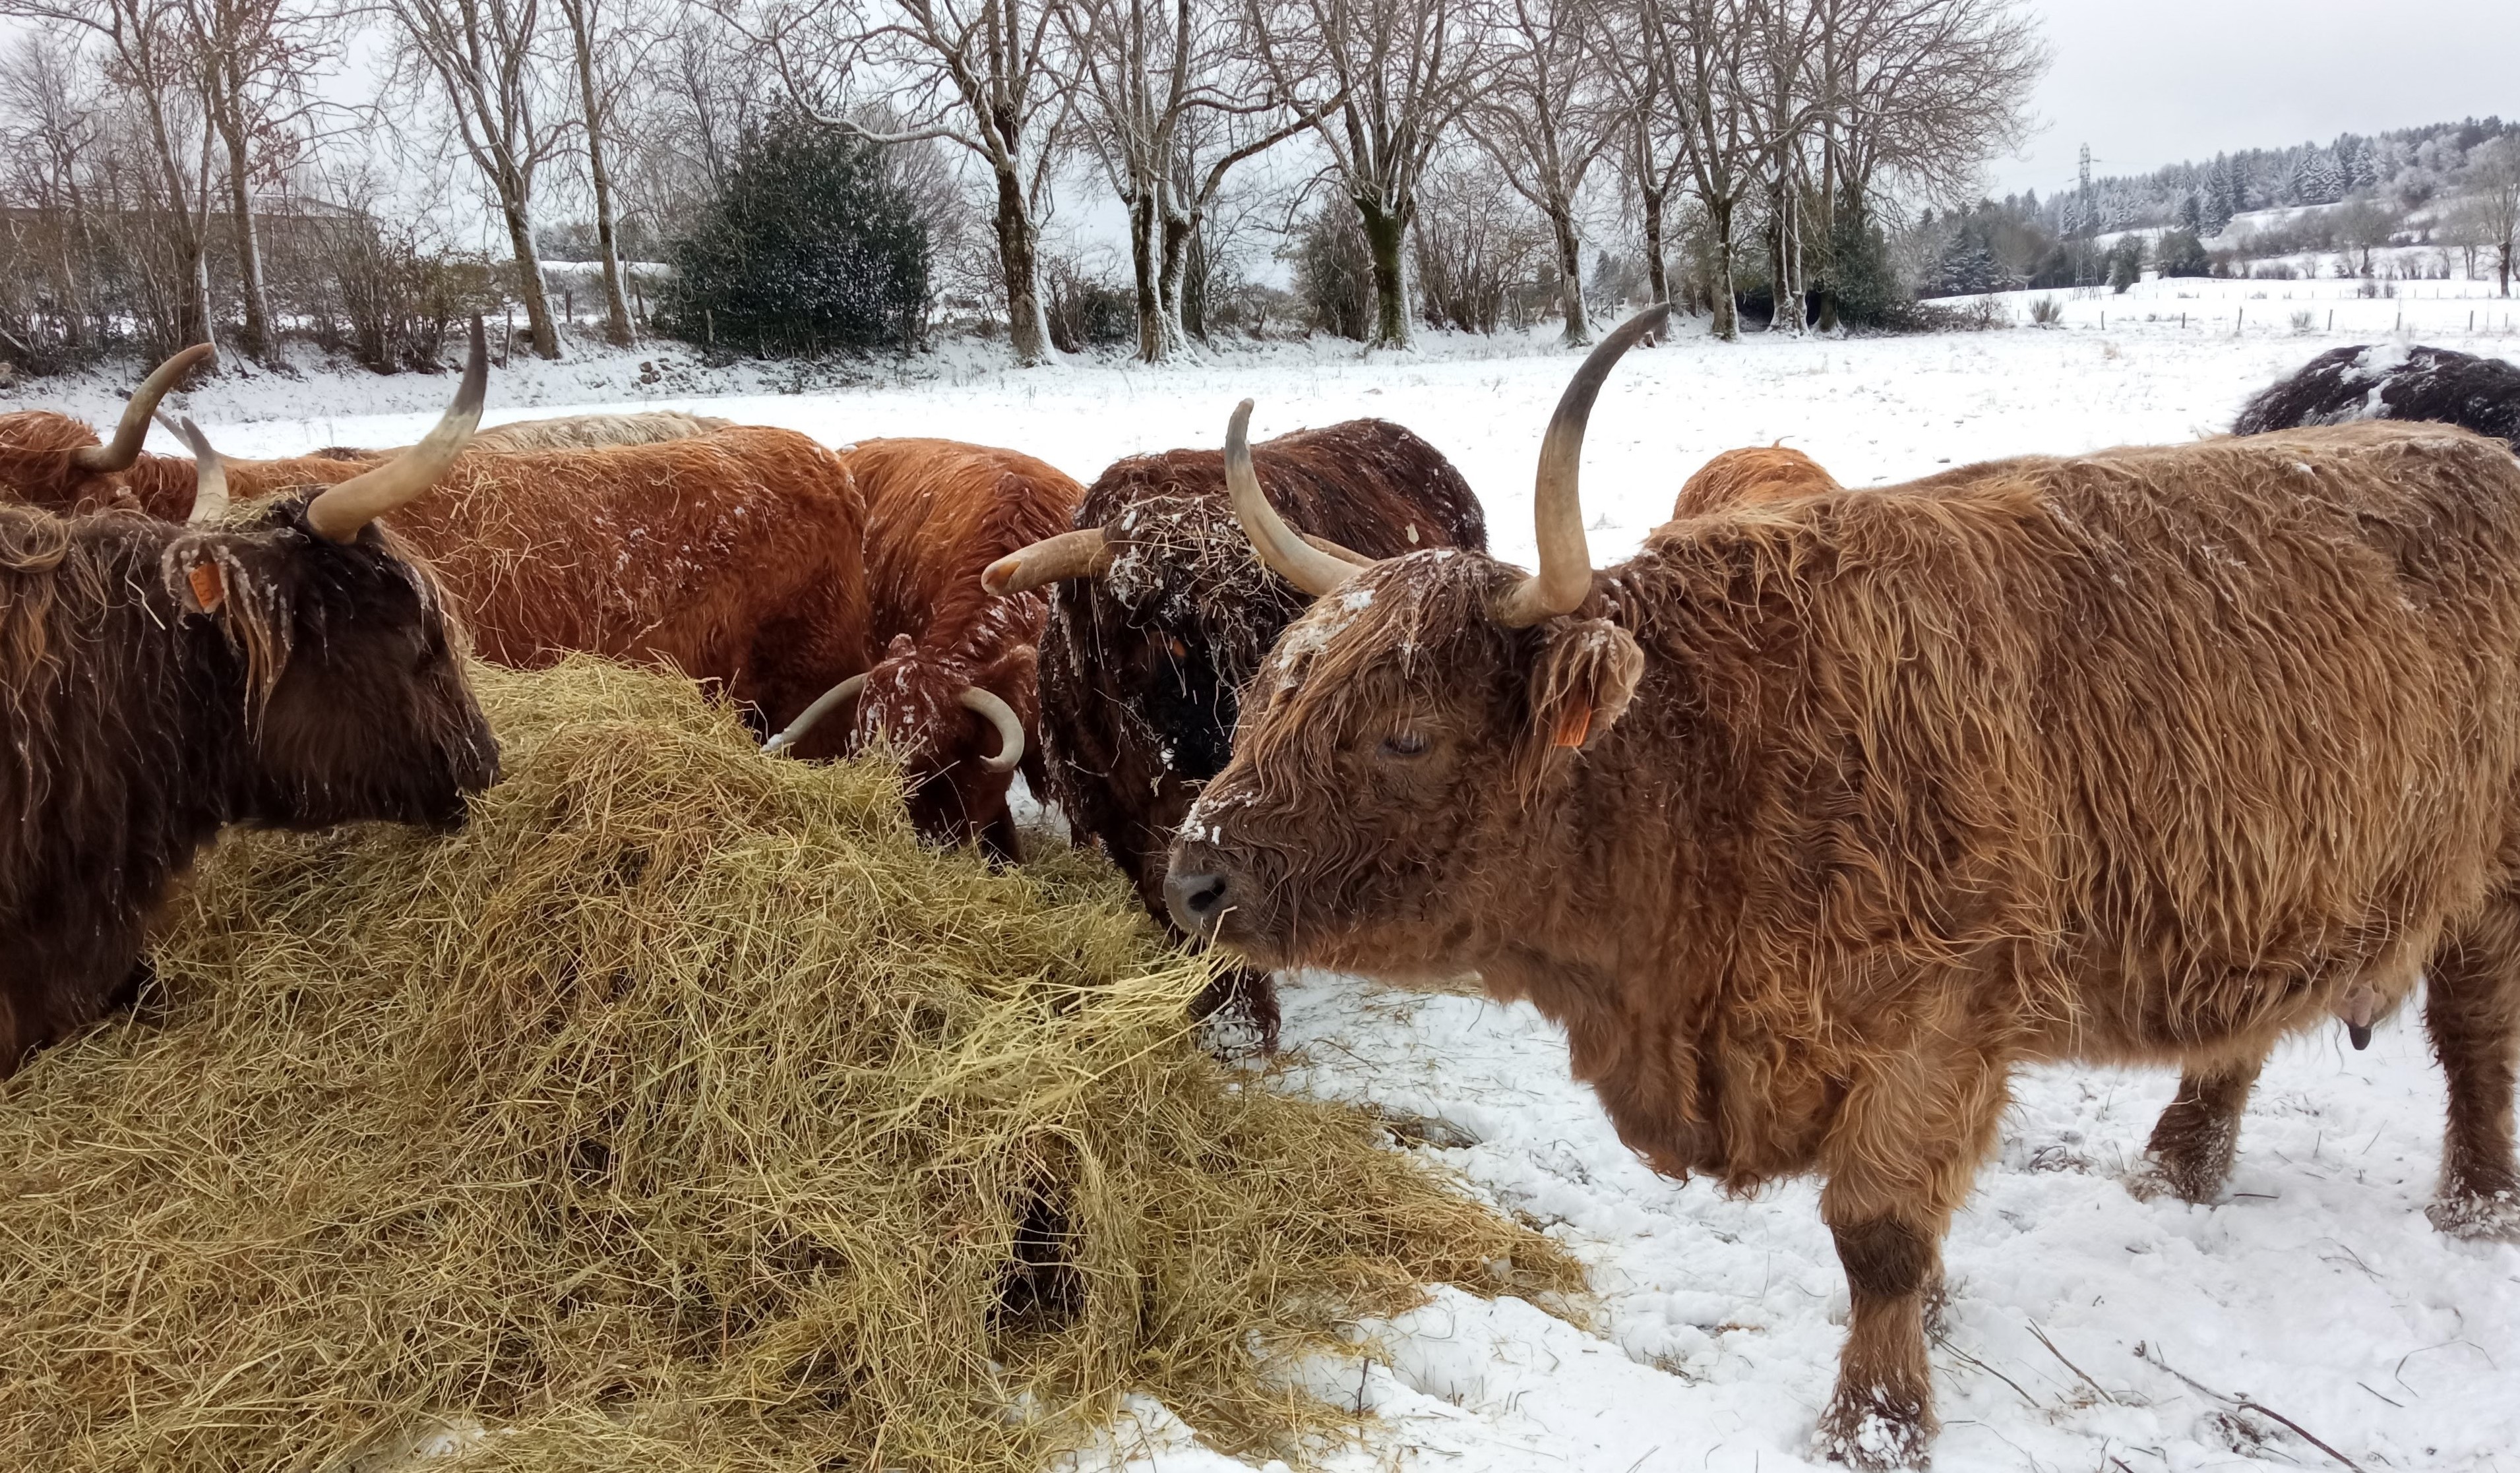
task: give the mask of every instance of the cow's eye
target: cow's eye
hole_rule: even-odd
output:
[[[1423,755],[1429,749],[1426,736],[1417,733],[1404,731],[1387,736],[1381,743],[1381,751],[1383,755],[1396,758],[1412,758]]]

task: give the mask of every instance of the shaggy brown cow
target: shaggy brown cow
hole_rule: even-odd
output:
[[[935,439],[885,438],[865,441],[840,452],[866,501],[872,641],[885,651],[874,668],[839,687],[773,744],[784,749],[828,713],[854,703],[853,718],[842,727],[847,751],[882,741],[906,758],[911,815],[923,836],[952,845],[975,841],[991,859],[1012,862],[1017,841],[1007,793],[1018,763],[1036,790],[1045,784],[1033,733],[1039,713],[1035,660],[1048,603],[1038,591],[993,600],[980,584],[981,570],[1008,555],[1065,530],[1084,488],[1055,467],[1018,452]]]
[[[476,323],[471,364],[454,405],[434,432],[407,457],[318,492],[310,487],[228,513],[216,459],[202,446],[200,509],[188,525],[114,511],[67,518],[24,507],[0,506],[0,1073],[131,997],[145,979],[144,932],[173,878],[225,825],[315,827],[370,819],[445,826],[461,823],[467,795],[496,780],[497,745],[463,678],[434,580],[373,522],[420,493],[455,456],[480,410],[487,358]]]
[[[1778,445],[1722,451],[1686,481],[1674,504],[1674,519],[1710,514],[1751,505],[1761,505],[1843,489],[1826,471],[1803,452]]]
[[[513,422],[478,431],[472,446],[475,451],[508,452],[584,449],[658,443],[712,433],[734,426],[735,421],[682,411],[660,410],[632,412],[581,414]],[[312,453],[327,459],[363,461],[381,459],[401,453],[402,447],[376,448],[330,446]]]
[[[681,411],[658,410],[617,413],[584,414],[514,422],[483,430],[475,437],[476,450],[506,452],[604,448],[658,443],[713,433],[735,426],[732,420]]]
[[[1167,886],[1179,915],[1264,965],[1316,964],[1401,978],[1476,969],[1494,994],[1528,998],[1566,1027],[1574,1071],[1593,1084],[1623,1138],[1665,1173],[1708,1172],[1732,1190],[1815,1170],[1853,1296],[1842,1373],[1816,1439],[1825,1454],[1869,1467],[1923,1462],[1934,1421],[1922,1322],[1947,1225],[1995,1140],[2012,1065],[2036,1058],[2215,1065],[2260,1055],[2367,981],[2402,990],[2423,966],[2439,999],[2427,1017],[2453,1099],[2436,1222],[2454,1232],[2520,1232],[2510,1116],[2520,968],[2520,464],[2498,444],[2446,426],[2376,424],[1969,467],[1916,482],[1667,523],[1635,558],[1597,573],[1588,565],[1574,470],[1598,384],[1642,324],[1607,338],[1566,391],[1542,451],[1536,576],[1471,554],[1417,554],[1359,570],[1278,531],[1246,471],[1236,478],[1273,562],[1323,598],[1282,637],[1246,704],[1234,757],[1187,817]]]
[[[0,416],[0,497],[62,512],[102,510],[111,507],[140,508],[165,519],[182,520],[191,505],[196,483],[191,463],[173,460],[152,483],[162,491],[158,504],[144,507],[129,483],[129,470],[140,458],[151,419],[162,397],[215,354],[205,343],[183,350],[153,371],[129,398],[112,440],[103,444],[85,423],[50,411],[22,411]]]
[[[1150,915],[1170,926],[1162,886],[1166,848],[1196,791],[1226,761],[1240,690],[1305,599],[1259,562],[1234,517],[1219,453],[1179,449],[1116,462],[1086,491],[1071,530],[991,565],[986,584],[1002,596],[1050,587],[1050,618],[1041,646],[1041,726],[1049,799],[1059,805],[1080,839],[1094,839],[1135,882]],[[1440,547],[1484,548],[1485,526],[1479,503],[1442,453],[1405,428],[1378,420],[1360,420],[1284,435],[1254,447],[1259,476],[1298,527],[1376,557]],[[1266,1033],[1275,1031],[1275,1001],[1265,974],[1241,974],[1225,980]]]
[[[747,425],[660,443],[580,450],[462,455],[424,497],[394,512],[387,524],[428,558],[484,660],[517,668],[541,668],[575,650],[673,668],[724,691],[749,707],[764,735],[791,722],[833,684],[871,665],[863,506],[845,464],[811,438],[788,430]],[[193,360],[173,359],[137,392],[112,444],[82,460],[78,445],[0,462],[34,475],[57,506],[134,503],[162,517],[180,518],[191,509],[193,461],[139,453],[132,424]],[[377,463],[317,456],[230,464],[226,480],[238,500],[259,499],[291,486],[334,484],[363,474]],[[802,755],[833,755],[837,735],[806,742]]]

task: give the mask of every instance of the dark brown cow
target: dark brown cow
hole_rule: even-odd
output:
[[[434,433],[401,460],[319,492],[309,487],[228,513],[216,459],[203,449],[197,514],[185,525],[117,511],[68,517],[21,506],[0,506],[0,1074],[131,996],[145,979],[144,933],[174,876],[227,824],[311,828],[367,819],[444,826],[462,823],[467,795],[496,780],[497,745],[465,682],[434,580],[373,522],[420,493],[454,457],[480,412],[486,358],[476,323],[471,366],[453,406]]]
[[[935,439],[886,438],[863,441],[840,452],[868,505],[866,547],[873,641],[884,653],[869,671],[844,683],[773,743],[784,749],[829,714],[846,751],[882,743],[904,756],[912,819],[925,837],[948,844],[974,842],[994,861],[1016,858],[1016,835],[1007,794],[1019,763],[1036,790],[1044,783],[1034,732],[1039,710],[1035,662],[1048,602],[1039,591],[995,600],[981,587],[980,573],[998,559],[1065,530],[1085,488],[1053,466],[1018,452]]]
[[[1096,840],[1136,884],[1150,914],[1169,927],[1162,887],[1166,848],[1200,785],[1226,763],[1240,690],[1306,599],[1257,560],[1234,515],[1218,452],[1179,450],[1118,461],[1086,491],[1070,531],[991,565],[987,586],[1005,596],[1049,587],[1051,617],[1041,645],[1040,681],[1048,798],[1059,805],[1080,839]],[[1374,557],[1436,548],[1485,548],[1481,507],[1462,477],[1435,448],[1401,426],[1372,419],[1285,434],[1254,448],[1259,476],[1295,526]],[[1265,975],[1229,978],[1265,1032],[1275,1032],[1275,1002]]]
[[[1923,1462],[1934,1423],[1923,1323],[1946,1228],[1995,1140],[2012,1066],[2035,1058],[2224,1067],[2325,1017],[2358,985],[2401,993],[2423,968],[2452,1102],[2436,1223],[2452,1232],[2520,1234],[2510,1100],[2520,1015],[2520,463],[2498,444],[2448,426],[2376,424],[1969,467],[1907,485],[1815,496],[1660,527],[1637,558],[1597,573],[1588,565],[1575,474],[1584,421],[1603,374],[1645,324],[1629,323],[1577,375],[1543,444],[1537,575],[1471,555],[1402,557],[1360,570],[1273,528],[1257,484],[1237,475],[1272,561],[1322,599],[1282,636],[1245,707],[1234,757],[1186,818],[1167,887],[1179,915],[1263,965],[1318,964],[1399,978],[1477,971],[1494,994],[1527,998],[1567,1028],[1573,1070],[1593,1084],[1623,1138],[1665,1173],[1708,1172],[1732,1190],[1812,1171],[1852,1289],[1851,1332],[1818,1447],[1864,1467]]]
[[[2437,347],[2375,344],[2341,347],[2318,355],[2288,378],[2255,394],[2234,422],[2233,433],[2248,434],[2370,419],[2420,421],[2455,424],[2498,439],[2520,454],[2520,364]]]
[[[517,668],[541,668],[575,650],[673,668],[724,691],[754,712],[764,735],[791,722],[832,686],[871,665],[863,505],[845,465],[830,450],[795,431],[744,425],[660,443],[504,454],[469,449],[422,498],[393,512],[387,525],[428,558],[484,660]],[[85,426],[57,416],[22,414],[0,424],[12,450],[0,454],[0,495],[11,475],[22,497],[52,507],[136,506],[163,518],[180,519],[192,505],[193,461],[141,453],[133,424],[197,358],[188,352],[162,367],[135,396],[112,444],[100,447]],[[228,465],[228,486],[239,501],[353,478],[380,463],[318,455]],[[803,755],[831,755],[839,748],[835,733],[822,750],[808,742]]]

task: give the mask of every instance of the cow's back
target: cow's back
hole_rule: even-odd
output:
[[[572,650],[663,665],[723,682],[744,698],[767,641],[852,639],[863,647],[868,621],[863,508],[845,465],[818,443],[791,430],[745,426],[665,443],[570,451],[467,454],[438,487],[386,521],[439,570],[484,659],[518,668],[547,666]],[[783,698],[761,702],[776,723],[801,702]]]
[[[893,437],[861,441],[840,451],[867,506],[866,544],[874,643],[878,648],[896,634],[922,640],[941,625],[963,634],[992,604],[978,581],[981,570],[1001,557],[1066,530],[1085,490],[1073,477],[1022,452],[932,438]],[[1035,634],[1044,604],[1038,596],[1019,596],[1018,608]]]

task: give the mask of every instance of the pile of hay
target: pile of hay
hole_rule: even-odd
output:
[[[1332,1343],[1346,1318],[1407,1305],[1427,1280],[1522,1293],[1570,1287],[1574,1269],[1544,1240],[1450,1193],[1356,1116],[1241,1085],[1187,1037],[1183,1014],[1206,968],[1157,945],[1123,881],[1079,859],[1001,874],[917,844],[886,768],[763,761],[737,721],[669,679],[586,662],[532,676],[479,671],[509,775],[453,840],[378,827],[319,836],[233,836],[208,863],[158,958],[164,992],[147,1012],[43,1056],[0,1096],[0,1467],[360,1471],[398,1464],[432,1430],[465,1469],[1035,1469],[1129,1389],[1146,1388],[1231,1447],[1293,1446],[1336,1415],[1272,1377],[1269,1357]]]

